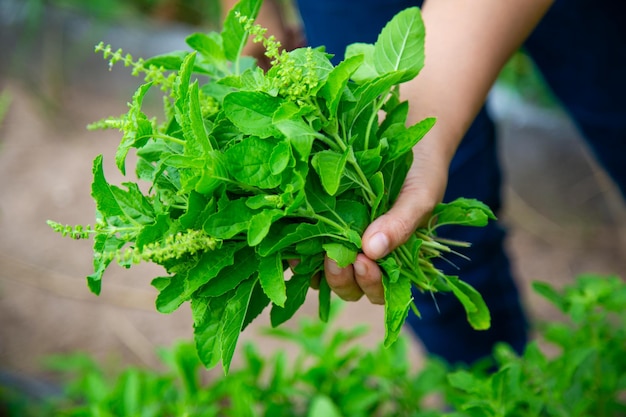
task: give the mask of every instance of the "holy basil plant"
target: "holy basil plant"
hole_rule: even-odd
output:
[[[167,314],[190,301],[197,350],[203,363],[210,368],[221,362],[227,372],[241,331],[269,305],[272,326],[277,326],[291,318],[305,300],[313,275],[323,276],[323,261],[325,254],[344,267],[352,263],[361,247],[361,236],[367,225],[392,206],[412,162],[412,148],[436,122],[431,117],[407,127],[408,102],[400,100],[397,86],[417,76],[424,63],[424,28],[419,8],[412,7],[399,13],[383,28],[375,44],[353,44],[347,48],[344,60],[334,66],[323,49],[300,48],[287,53],[254,22],[261,0],[242,0],[228,13],[221,32],[195,33],[185,39],[191,51],[179,51],[143,60],[101,44],[96,47],[112,65],[120,61],[145,79],[130,101],[128,113],[94,123],[91,128],[116,128],[123,133],[114,161],[125,176],[127,155],[134,148],[136,180],[113,186],[105,179],[102,155],[94,158],[92,193],[97,209],[94,226],[68,226],[50,221],[52,228],[68,237],[94,239],[94,272],[86,278],[90,290],[99,295],[104,271],[114,261],[125,267],[144,261],[160,264],[168,274],[152,281],[157,290],[156,309]],[[431,259],[456,253],[449,247],[462,243],[438,239],[437,228],[442,225],[484,226],[494,215],[488,207],[476,200],[461,199],[437,206],[427,227],[417,230],[406,243],[381,260],[385,298],[385,345],[395,342],[411,307],[419,314],[412,300],[412,288],[425,292],[451,291],[465,307],[468,320],[476,330],[490,327],[490,314],[480,294],[466,283],[433,267]],[[265,73],[251,58],[242,56],[242,48],[250,36],[265,46],[273,67]],[[141,107],[146,95],[160,89],[164,99],[164,116],[150,118]],[[322,277],[319,289],[319,317],[327,319],[332,291]],[[284,273],[293,264],[293,275]]]

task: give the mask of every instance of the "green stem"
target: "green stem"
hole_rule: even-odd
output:
[[[168,135],[160,134],[151,134],[149,135],[145,135],[138,138],[138,140],[146,138],[155,138],[162,139],[169,142],[178,144],[183,146],[187,143],[185,141]]]

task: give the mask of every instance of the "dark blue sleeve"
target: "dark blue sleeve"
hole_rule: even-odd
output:
[[[422,5],[420,1],[407,0],[298,0],[298,6],[301,14],[308,45],[314,47],[325,46],[327,52],[335,56],[333,60],[335,65],[342,60],[347,45],[357,42],[373,43],[384,26],[397,13],[409,7]]]

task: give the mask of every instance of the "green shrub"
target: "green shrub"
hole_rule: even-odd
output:
[[[495,366],[486,371],[484,365],[468,369],[451,369],[434,358],[428,358],[423,366],[416,370],[408,353],[408,338],[404,337],[391,347],[363,348],[357,341],[367,330],[362,326],[343,330],[332,323],[341,303],[334,303],[330,324],[306,317],[301,319],[297,330],[267,329],[267,335],[295,345],[294,356],[282,348],[270,357],[261,356],[255,343],[249,343],[241,349],[242,364],[225,376],[208,378],[192,343],[182,342],[160,352],[166,371],[158,371],[129,367],[110,375],[90,357],[83,354],[48,358],[48,367],[62,375],[64,395],[51,399],[39,409],[28,408],[14,398],[12,403],[21,416],[134,416],[264,416],[321,417],[350,416],[475,417],[481,416],[612,417],[626,416],[626,285],[620,278],[586,275],[578,278],[575,283],[559,291],[547,284],[537,283],[533,287],[568,316],[568,321],[550,321],[539,326],[540,337],[531,343],[521,357],[504,344],[494,350]],[[558,346],[558,352],[548,356],[542,347],[546,342]],[[434,397],[447,403],[445,411],[432,405]]]

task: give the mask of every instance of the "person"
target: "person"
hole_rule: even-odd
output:
[[[501,206],[501,174],[497,156],[497,143],[494,125],[485,107],[486,98],[501,69],[513,53],[523,46],[531,56],[555,95],[569,113],[600,162],[616,182],[622,194],[626,195],[626,36],[626,3],[609,0],[485,0],[478,2],[443,0],[298,0],[297,6],[302,20],[305,40],[310,47],[324,45],[338,63],[346,46],[354,42],[373,43],[383,26],[400,10],[420,5],[425,26],[425,66],[417,78],[402,85],[401,96],[410,103],[409,124],[434,115],[438,122],[414,150],[414,162],[396,202],[388,212],[372,222],[362,236],[363,251],[351,266],[340,268],[328,258],[325,263],[325,277],[333,291],[344,300],[358,300],[364,295],[374,304],[384,303],[381,273],[375,261],[403,243],[428,216],[437,203],[460,197],[476,198],[498,211]],[[505,229],[496,221],[483,228],[453,227],[441,232],[444,237],[471,242],[473,246],[464,253],[472,260],[456,262],[457,270],[444,263],[435,266],[470,283],[482,294],[492,314],[492,325],[488,331],[474,331],[467,323],[462,306],[454,297],[437,295],[435,304],[429,294],[414,293],[422,317],[409,316],[408,323],[428,352],[452,363],[470,364],[490,355],[496,342],[506,342],[521,354],[528,340],[528,322],[504,247]],[[270,10],[274,2],[266,0],[256,21],[271,31],[284,45],[289,45],[289,38],[279,14]],[[234,4],[234,0],[223,0],[227,10]]]

